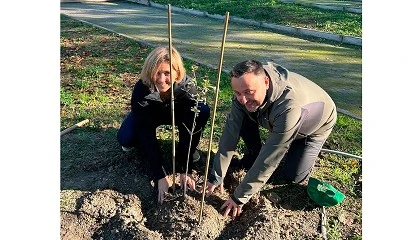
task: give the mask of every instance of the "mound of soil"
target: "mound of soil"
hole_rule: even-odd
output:
[[[320,228],[320,208],[308,197],[305,187],[295,184],[273,185],[268,183],[266,188],[244,205],[242,214],[234,220],[229,217],[223,217],[219,209],[245,175],[244,171],[232,171],[225,179],[225,193],[216,192],[211,197],[206,197],[203,205],[202,218],[200,223],[201,192],[188,191],[185,196],[178,184],[174,192],[168,193],[163,204],[157,203],[157,193],[151,181],[147,165],[135,151],[128,153],[122,152],[115,139],[116,129],[99,132],[76,132],[63,136],[61,140],[61,190],[60,194],[61,222],[61,240],[88,239],[322,239]],[[356,234],[361,236],[361,224],[352,220],[352,216],[347,213],[337,220],[346,224],[346,229],[341,230],[341,239],[347,239]],[[203,159],[193,168],[204,169],[205,163]],[[196,170],[195,175],[202,178],[204,174]],[[270,188],[275,188],[277,193],[270,192]]]

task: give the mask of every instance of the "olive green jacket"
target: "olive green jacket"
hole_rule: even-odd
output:
[[[242,182],[235,190],[232,199],[239,204],[244,204],[248,202],[252,195],[259,191],[275,170],[286,153],[292,141],[297,138],[302,138],[309,135],[313,138],[325,139],[331,131],[337,116],[335,104],[328,94],[318,85],[297,73],[291,72],[281,66],[274,63],[269,62],[263,67],[270,79],[270,83],[266,98],[264,102],[257,111],[256,118],[252,117],[244,106],[239,103],[234,96],[230,112],[227,117],[223,132],[219,144],[218,152],[215,156],[212,169],[209,175],[209,182],[217,186],[222,183],[239,140],[239,135],[243,118],[248,116],[270,132],[267,139],[253,165],[248,171]]]

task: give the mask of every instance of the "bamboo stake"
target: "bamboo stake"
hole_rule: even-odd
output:
[[[224,31],[222,42],[221,49],[219,64],[218,78],[217,81],[215,99],[214,104],[214,108],[212,118],[212,122],[211,127],[209,144],[208,148],[206,164],[205,171],[205,175],[201,202],[199,220],[199,224],[201,223],[204,203],[206,185],[208,176],[208,171],[212,146],[212,140],[214,128],[215,119],[216,113],[217,103],[219,91],[220,80],[222,68],[224,51],[224,46],[226,38],[227,29],[229,17],[229,12],[226,12],[225,18]]]
[[[60,132],[60,136],[62,136],[72,131],[78,127],[80,127],[88,123],[89,121],[89,119],[86,119],[82,121],[64,130]]]
[[[172,184],[173,192],[175,192],[175,177],[176,179],[175,172],[175,128],[174,99],[174,81],[172,77],[172,41],[171,20],[171,6],[172,5],[168,4],[168,23],[169,43],[169,58],[171,86],[171,105],[172,125],[172,153],[173,173],[173,182]]]

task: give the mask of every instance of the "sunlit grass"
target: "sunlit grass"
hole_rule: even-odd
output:
[[[327,10],[314,7],[310,7],[292,3],[284,3],[274,0],[260,0],[256,1],[240,0],[224,0],[220,1],[208,0],[154,0],[154,2],[166,5],[170,4],[174,6],[203,11],[213,14],[225,15],[228,10],[231,16],[241,17],[247,19],[249,19],[282,25],[300,27],[312,29],[339,34],[357,37],[362,37],[362,14],[352,13],[341,11]]]

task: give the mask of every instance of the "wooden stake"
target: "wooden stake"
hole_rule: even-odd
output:
[[[88,123],[89,121],[89,119],[86,119],[82,121],[64,130],[60,132],[60,136],[62,136],[72,131],[78,127],[80,127]]]
[[[172,5],[168,4],[168,23],[169,43],[169,58],[171,86],[171,105],[172,125],[172,153],[173,173],[173,181],[172,186],[174,194],[175,192],[175,177],[176,179],[175,170],[175,151],[176,153],[175,145],[176,147],[175,140],[175,117],[174,110],[175,110],[174,103],[174,82],[172,76],[172,41],[171,20],[171,6]]]
[[[215,98],[213,110],[212,121],[211,127],[209,144],[208,148],[206,164],[205,171],[205,175],[203,188],[202,195],[200,210],[199,217],[199,224],[201,223],[202,219],[202,215],[204,203],[206,185],[208,176],[208,171],[209,165],[212,146],[212,140],[214,128],[215,118],[216,114],[217,102],[218,98],[220,81],[222,69],[224,50],[224,46],[226,38],[227,29],[229,17],[229,12],[226,12],[225,18],[224,31],[222,42],[220,57],[219,64],[218,78],[217,81]]]

